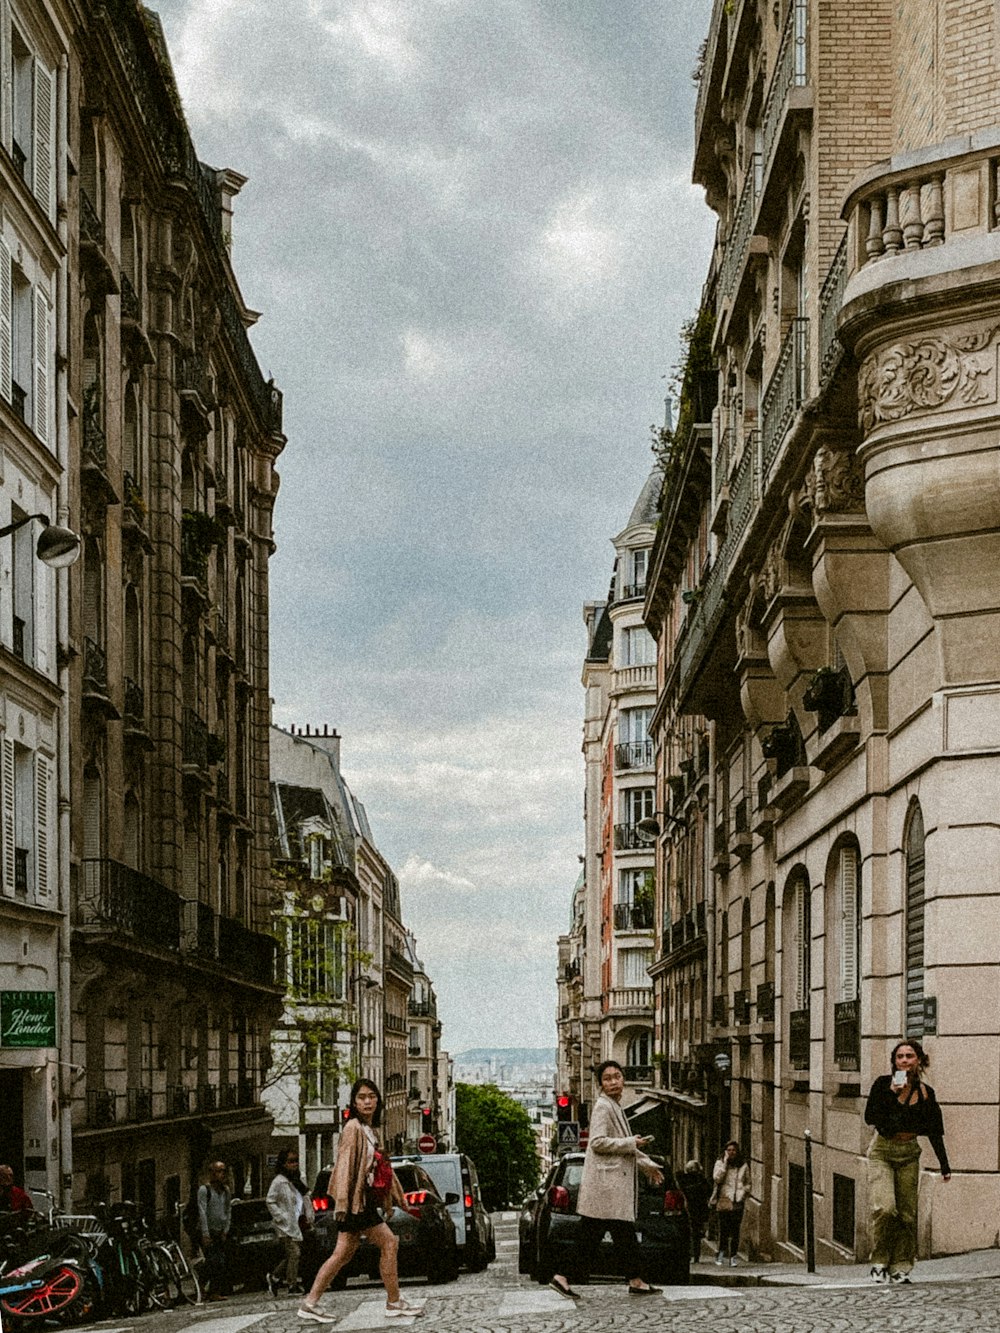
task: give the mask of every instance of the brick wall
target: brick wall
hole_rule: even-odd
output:
[[[940,141],[954,134],[967,133],[1000,122],[1000,85],[997,78],[998,0],[895,0],[893,22],[893,151],[897,152]]]

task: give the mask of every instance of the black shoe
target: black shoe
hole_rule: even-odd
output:
[[[662,1288],[647,1284],[645,1287],[638,1287],[629,1285],[628,1290],[629,1294],[639,1296],[644,1296],[662,1293]]]
[[[553,1279],[548,1284],[550,1288],[565,1298],[572,1300],[579,1299],[578,1294],[572,1290],[568,1283],[561,1283]]]

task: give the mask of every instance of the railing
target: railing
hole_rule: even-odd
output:
[[[641,904],[637,906],[630,903],[615,903],[613,910],[613,922],[615,930],[648,930],[653,928],[653,907],[652,903]]]
[[[124,714],[126,721],[135,724],[143,724],[145,719],[144,691],[142,687],[132,679],[125,677],[124,682]]]
[[[166,1090],[166,1116],[173,1116],[189,1115],[190,1111],[190,1090],[182,1085],[169,1085]]]
[[[77,897],[76,926],[85,929],[110,929],[165,950],[178,951],[180,946],[180,900],[177,894],[130,867],[111,859],[85,858],[80,864],[81,881]]]
[[[390,949],[388,952],[388,964],[399,973],[406,975],[412,982],[413,972],[413,967],[410,961],[398,949]]]
[[[653,1002],[652,981],[647,987],[625,987],[611,988],[608,993],[608,1006],[610,1010],[647,1010],[652,1013]]]
[[[750,994],[748,990],[741,989],[733,992],[733,1015],[735,1024],[743,1026],[750,1024],[751,1006]]]
[[[711,74],[716,55],[720,28],[724,18],[728,19],[727,6],[721,0],[717,0],[713,5],[709,31],[705,46],[705,56],[696,100],[695,119],[697,142],[706,109],[708,89],[711,82]]]
[[[11,405],[15,413],[27,425],[27,394],[25,389],[16,381],[12,379],[11,386]]]
[[[735,426],[730,424],[725,427],[720,434],[718,447],[716,455],[714,499],[718,500],[723,487],[728,484],[729,472],[736,445],[737,434]]]
[[[92,386],[92,390],[88,390],[85,397],[83,417],[83,451],[88,461],[103,471],[107,468],[107,441],[100,417],[99,390],[98,386]]]
[[[810,1010],[807,1008],[789,1012],[789,1064],[795,1070],[808,1069],[810,1060]]]
[[[652,1065],[628,1065],[623,1068],[625,1081],[631,1083],[647,1083],[652,1081],[653,1075],[653,1069]]]
[[[25,660],[25,632],[26,624],[24,620],[16,615],[12,617],[13,640],[12,645],[13,654],[21,660]]]
[[[205,358],[197,352],[190,352],[179,361],[178,385],[182,391],[197,394],[206,406],[212,401],[211,385]]]
[[[411,1045],[407,1047],[407,1054],[412,1057],[420,1057],[422,1053],[421,1049],[419,1045]]]
[[[805,396],[808,370],[808,317],[800,316],[793,319],[782,343],[775,368],[762,401],[762,469],[765,485],[783,441]]]
[[[151,1119],[153,1115],[153,1095],[150,1087],[128,1088],[126,1097],[127,1109],[127,1120],[132,1121],[145,1121]]]
[[[408,1002],[408,1014],[415,1017],[426,1017],[433,1016],[433,1007],[430,1002],[425,1000],[419,1001],[410,999]]]
[[[741,798],[733,804],[733,833],[745,833],[749,831],[749,802],[747,798]]]
[[[199,1112],[211,1112],[216,1110],[217,1104],[217,1089],[213,1084],[202,1083],[197,1086],[196,1093],[196,1104]]]
[[[688,615],[674,653],[676,675],[682,691],[705,644],[711,640],[724,606],[725,577],[726,569],[724,555],[720,553],[699,590],[700,594],[697,604]]]
[[[272,936],[259,933],[249,929],[241,923],[227,916],[220,916],[218,920],[218,936],[219,958],[227,970],[253,983],[270,986],[276,983],[277,942]]]
[[[218,942],[217,915],[208,904],[189,897],[182,902],[183,932],[183,947],[186,954],[206,959],[215,959],[218,955]]]
[[[816,713],[819,732],[825,732],[838,719],[845,716],[853,716],[856,712],[855,691],[849,670],[845,666],[838,669],[828,667],[819,669],[813,676],[803,696],[803,708]]]
[[[653,741],[641,741],[624,743],[616,745],[614,751],[614,762],[617,770],[642,769],[652,768],[653,762]]]
[[[80,189],[79,196],[80,236],[82,242],[103,250],[105,242],[104,226],[93,203],[85,191]]]
[[[796,715],[791,711],[785,722],[775,725],[762,743],[762,751],[766,758],[775,762],[775,778],[779,780],[794,767],[804,766],[808,763],[803,739]]]
[[[762,136],[761,146],[762,162],[765,170],[770,163],[789,91],[794,86],[804,86],[807,81],[807,0],[792,0],[775,65],[775,70],[764,104],[761,122]]]
[[[843,349],[836,332],[837,320],[842,304],[847,278],[847,236],[845,232],[820,291],[819,304],[819,381],[821,389],[828,384],[841,359]]]
[[[773,1023],[775,1014],[775,987],[773,982],[765,982],[758,985],[756,996],[756,1010],[758,1022],[767,1023]]]
[[[727,301],[732,294],[745,257],[751,233],[755,212],[761,167],[761,154],[755,153],[750,156],[743,187],[726,244],[720,273],[719,286],[722,299]]]
[[[652,840],[639,832],[637,823],[627,823],[614,825],[614,844],[615,850],[623,851],[627,850],[650,851],[652,847]]]
[[[185,708],[183,715],[183,762],[203,770],[208,768],[208,742],[209,732],[206,724],[191,708]]]
[[[834,1009],[834,1060],[841,1069],[858,1070],[860,1066],[860,1040],[859,1001],[856,999],[835,1004]]]
[[[140,299],[132,282],[124,270],[119,274],[120,298],[120,310],[121,318],[137,324],[141,323],[141,308]]]
[[[754,506],[760,495],[759,433],[755,430],[746,433],[742,452],[731,488],[728,529],[724,553],[728,564],[751,519]]]
[[[27,848],[15,847],[14,852],[14,888],[17,895],[26,896],[28,889],[29,852]]]
[[[86,1120],[88,1128],[104,1128],[116,1124],[116,1105],[117,1099],[114,1091],[106,1089],[87,1090],[86,1101]]]
[[[621,586],[620,599],[622,601],[640,598],[644,598],[646,591],[646,583],[644,581],[640,583],[624,584]]]
[[[616,691],[631,688],[655,687],[655,664],[641,664],[620,667],[615,669],[613,675],[613,687]]]
[[[386,1013],[384,1017],[384,1025],[387,1031],[398,1033],[406,1034],[408,1031],[407,1023],[405,1019],[394,1014]]]
[[[103,648],[91,638],[85,636],[84,645],[84,655],[83,682],[85,691],[89,691],[106,695],[108,691],[108,679],[106,654]]]

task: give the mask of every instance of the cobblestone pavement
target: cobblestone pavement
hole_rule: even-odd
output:
[[[294,1333],[325,1327],[341,1333],[415,1325],[420,1333],[564,1333],[668,1329],[686,1333],[778,1333],[853,1333],[865,1329],[905,1329],[907,1333],[986,1333],[1000,1329],[1000,1280],[970,1280],[903,1287],[788,1288],[695,1286],[670,1289],[661,1297],[631,1298],[622,1285],[595,1284],[585,1289],[577,1306],[516,1273],[516,1222],[508,1215],[498,1229],[499,1258],[485,1274],[463,1274],[456,1283],[430,1287],[418,1280],[402,1284],[408,1300],[425,1305],[425,1317],[417,1320],[384,1320],[384,1293],[378,1284],[352,1282],[346,1291],[326,1294],[321,1304],[338,1319],[336,1324],[319,1325],[296,1318],[297,1301],[283,1299],[276,1302],[257,1292],[237,1295],[228,1302],[147,1315],[135,1321],[109,1321],[93,1326],[107,1333]]]

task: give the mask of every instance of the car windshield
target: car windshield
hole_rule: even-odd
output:
[[[429,1156],[422,1164],[423,1168],[434,1182],[440,1194],[451,1192],[458,1194],[462,1193],[459,1165],[456,1160]]]
[[[409,1193],[424,1190],[438,1198],[438,1192],[427,1172],[416,1166],[401,1163],[394,1166],[394,1172],[404,1192]]]

